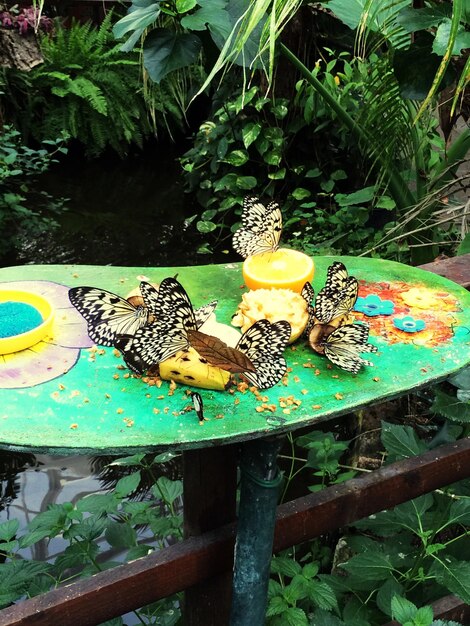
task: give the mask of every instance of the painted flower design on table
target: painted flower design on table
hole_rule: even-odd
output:
[[[381,315],[391,315],[394,311],[394,303],[390,300],[385,300],[376,294],[370,294],[365,297],[358,297],[354,309],[356,311],[361,312],[370,317]]]
[[[408,333],[412,333],[419,332],[425,329],[426,325],[424,321],[420,319],[416,319],[411,316],[405,316],[401,317],[397,317],[393,319],[394,326],[400,330]]]
[[[0,356],[0,388],[26,388],[47,382],[61,376],[67,372],[77,363],[80,353],[80,349],[93,347],[93,343],[88,336],[86,324],[83,318],[71,304],[68,297],[69,287],[61,284],[49,281],[25,281],[3,283],[8,288],[38,293],[48,300],[55,310],[55,317],[52,336],[48,337],[26,350],[19,352]]]
[[[452,340],[458,329],[454,313],[460,310],[459,303],[454,296],[446,292],[421,285],[412,286],[408,283],[397,281],[391,282],[361,282],[358,300],[354,309],[357,319],[367,321],[370,327],[371,336],[383,336],[389,344],[400,343],[412,343],[434,348],[444,342]]]

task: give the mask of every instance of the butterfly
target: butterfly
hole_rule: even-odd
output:
[[[266,206],[262,204],[258,198],[254,196],[248,196],[244,198],[242,212],[242,227],[237,230],[233,236],[233,247],[244,258],[266,252],[275,252],[278,248],[282,230],[282,214],[279,206],[276,202],[272,201]]]
[[[321,338],[313,347],[318,352],[325,355],[332,363],[347,371],[354,373],[358,373],[362,365],[368,365],[372,367],[373,363],[361,357],[359,353],[368,352],[376,352],[378,347],[368,343],[369,329],[368,325],[362,324],[346,324],[337,328],[325,337]]]
[[[264,389],[272,387],[280,380],[287,370],[287,365],[283,353],[290,338],[291,330],[290,324],[284,320],[272,323],[265,319],[256,321],[241,337],[235,348],[246,355],[256,370],[243,372],[244,378],[260,389]]]
[[[159,286],[156,319],[150,324],[139,328],[132,337],[124,333],[114,345],[122,352],[127,365],[136,372],[140,373],[165,360],[182,350],[186,350],[189,346],[188,331],[197,330],[210,316],[215,308],[217,302],[213,301],[195,311],[189,298],[183,286],[174,278],[165,278]]]
[[[308,337],[311,329],[315,323],[314,314],[314,308],[312,302],[315,297],[315,292],[312,286],[309,282],[306,282],[303,287],[301,291],[301,295],[307,303],[307,310],[308,318],[306,326],[303,332],[303,336]]]
[[[199,425],[203,425],[205,420],[203,406],[203,401],[201,395],[197,392],[191,392],[190,394],[193,404],[195,410],[199,421]]]
[[[336,261],[327,269],[327,278],[324,286],[319,292],[316,298],[313,313],[315,319],[315,323],[329,324],[338,317],[346,317],[352,310],[357,299],[358,291],[358,282],[356,278],[348,275],[347,269],[342,262]]]
[[[68,293],[70,301],[86,320],[88,334],[95,343],[105,346],[113,346],[117,337],[124,334],[133,335],[141,328],[148,324],[157,311],[158,297],[158,291],[150,283],[142,282],[140,288],[144,304],[135,306],[120,296],[103,289],[83,286],[71,288]]]

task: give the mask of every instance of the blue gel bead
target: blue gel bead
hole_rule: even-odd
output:
[[[10,337],[24,333],[37,327],[43,322],[43,318],[37,309],[33,306],[22,302],[8,301],[0,303],[0,338]]]

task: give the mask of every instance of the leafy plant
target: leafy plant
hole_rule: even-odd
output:
[[[89,155],[100,154],[108,145],[122,156],[130,144],[142,145],[143,138],[149,134],[151,129],[148,119],[139,76],[139,64],[137,56],[128,59],[120,50],[111,33],[112,15],[110,11],[98,29],[89,24],[74,23],[68,28],[58,25],[52,36],[41,36],[40,43],[45,63],[31,70],[32,92],[29,96],[21,124],[31,132],[36,139],[57,135],[62,130],[66,130],[71,137],[80,140],[86,147]]]
[[[4,126],[0,139],[0,224],[3,234],[0,246],[0,256],[4,256],[14,248],[22,237],[35,237],[47,228],[52,228],[55,224],[53,216],[63,209],[63,200],[57,200],[37,187],[37,176],[46,171],[55,160],[55,154],[67,152],[64,146],[67,137],[63,134],[60,139],[52,141],[44,141],[39,149],[30,148],[24,144],[18,131],[9,126]]]
[[[155,477],[155,467],[172,457],[172,453],[163,453],[148,461],[144,454],[139,454],[115,460],[112,464],[132,468],[136,470],[118,480],[114,489],[106,493],[92,494],[81,499],[75,503],[54,504],[34,518],[25,529],[20,529],[18,520],[10,520],[0,524],[0,555],[3,559],[0,568],[2,587],[0,591],[0,606],[6,606],[25,597],[34,596],[81,577],[85,577],[118,564],[114,562],[102,562],[103,545],[125,552],[127,560],[133,560],[165,546],[167,541],[182,539],[182,526],[181,507],[182,483],[178,480],[173,481],[163,476]],[[180,614],[178,606],[179,598],[175,596],[159,601],[135,612],[141,623],[171,626],[179,622]],[[49,562],[41,562],[24,558],[24,551],[38,542],[61,535],[67,543],[65,550]],[[138,491],[142,471],[151,472],[154,482],[149,495],[143,500],[135,501],[131,498]],[[154,538],[142,540],[138,535],[148,526]],[[124,624],[120,617],[112,621],[115,626]]]
[[[216,234],[218,239],[227,238],[245,195],[250,192],[282,200],[285,232],[284,240],[289,239],[292,246],[310,251],[328,253],[334,250],[359,253],[385,233],[377,229],[374,214],[388,212],[393,216],[394,203],[389,197],[376,195],[374,185],[348,194],[342,190],[354,188],[355,181],[362,176],[360,155],[356,152],[346,133],[333,131],[331,112],[299,83],[297,96],[294,102],[285,99],[265,97],[255,86],[229,100],[207,121],[202,124],[192,147],[181,159],[188,190],[196,193],[199,202],[205,209],[197,223],[199,232]],[[325,67],[324,80],[331,89],[337,90],[337,60],[333,59]],[[349,107],[358,107],[354,96],[344,95]],[[355,72],[343,54],[339,65]],[[201,251],[211,251],[208,242]],[[332,237],[332,223],[336,231]]]

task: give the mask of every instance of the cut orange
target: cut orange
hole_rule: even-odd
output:
[[[314,274],[314,264],[312,259],[304,253],[291,249],[282,248],[274,252],[268,252],[246,258],[243,264],[243,275],[246,286],[251,289],[270,288],[277,288],[290,289],[300,293],[305,283],[312,281]]]

